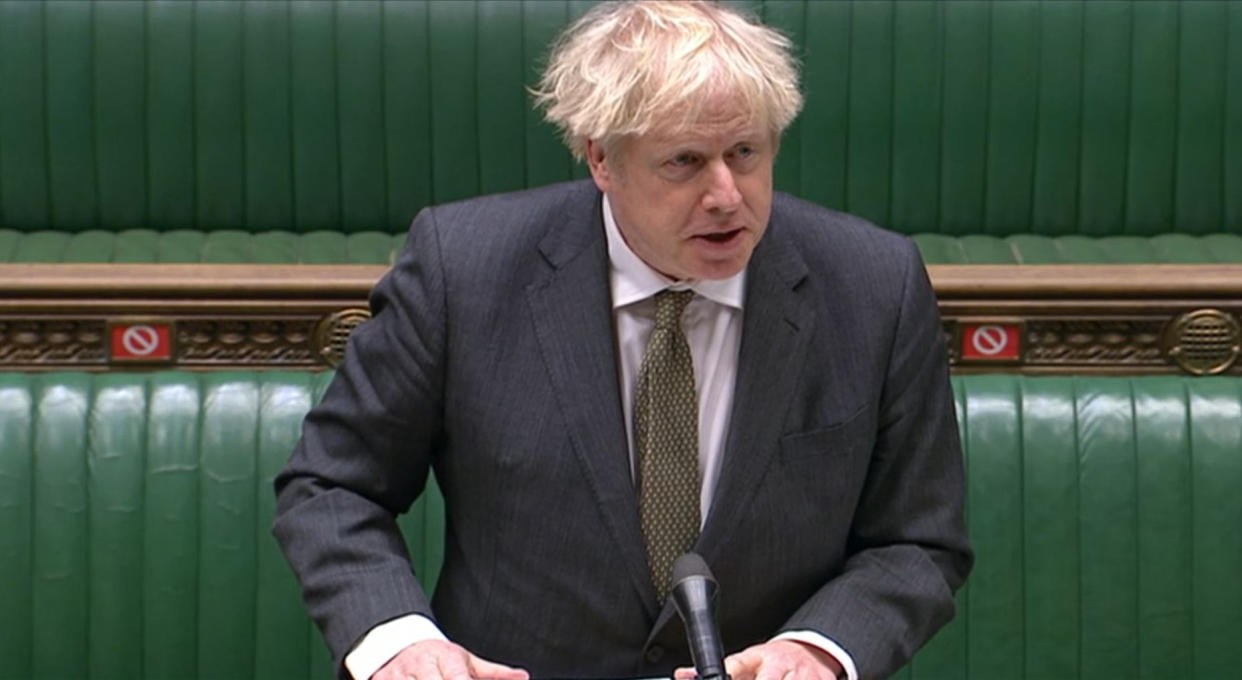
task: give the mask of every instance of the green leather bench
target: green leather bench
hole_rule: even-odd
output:
[[[0,374],[0,584],[0,679],[63,680],[114,678],[160,680],[210,680],[332,678],[331,661],[317,631],[307,619],[293,577],[270,534],[274,503],[271,481],[290,454],[306,411],[327,386],[331,373],[166,373],[148,374]],[[442,500],[433,486],[401,522],[424,581],[434,585],[443,549]]]
[[[48,230],[26,233],[0,229],[0,263],[94,263],[103,262],[148,263],[196,262],[222,264],[392,264],[405,242],[406,234],[366,231],[347,234],[339,231],[319,230],[303,234],[277,230],[252,233],[232,228],[210,231],[178,230],[159,232],[148,229],[127,229],[115,233],[95,229],[74,233]],[[1202,236],[1183,234],[1164,234],[1152,237],[1132,236],[1091,237],[1074,235],[1054,237],[1026,233],[1002,237],[982,235],[952,236],[941,234],[915,234],[913,238],[928,264],[1187,264],[1242,263],[1242,235],[1221,233]]]
[[[305,233],[275,230],[252,233],[237,229],[219,229],[208,231],[180,229],[161,232],[150,229],[124,229],[115,233],[97,228],[78,232],[44,230],[26,233],[0,229],[0,263],[201,263],[224,264],[393,264],[403,245],[407,234],[375,231],[346,232],[327,230],[317,230]]]
[[[380,2],[256,1],[117,2],[0,0],[0,261],[388,261],[385,235],[400,235],[422,205],[586,176],[530,105],[522,87],[533,82],[547,44],[562,26],[593,4],[581,0]],[[1242,262],[1242,4],[1221,2],[845,1],[771,0],[741,3],[793,36],[805,66],[806,109],[785,137],[776,173],[777,188],[918,235],[930,262]]]
[[[210,680],[331,678],[326,650],[305,617],[292,576],[269,533],[273,504],[271,482],[298,437],[301,417],[326,387],[330,373],[160,373],[145,374],[0,374],[0,613],[0,678],[40,680],[90,678]],[[1236,676],[1236,641],[1242,634],[1242,531],[1242,380],[1219,378],[1031,378],[985,375],[953,378],[967,462],[969,526],[979,558],[960,600],[959,615],[897,677],[909,680],[949,679],[1186,678],[1212,680]],[[443,503],[432,486],[402,523],[420,576],[434,584],[443,545]]]

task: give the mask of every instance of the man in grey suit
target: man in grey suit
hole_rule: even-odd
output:
[[[599,6],[567,31],[553,53],[536,97],[594,179],[429,208],[416,217],[401,258],[372,293],[373,319],[354,332],[344,363],[320,405],[308,415],[301,442],[278,480],[277,534],[344,677],[444,679],[559,677],[691,676],[685,637],[666,603],[670,557],[691,548],[703,555],[721,584],[718,617],[733,680],[875,678],[895,672],[953,613],[953,595],[972,565],[964,527],[961,457],[937,306],[913,244],[857,219],[772,192],[772,167],[781,134],[802,106],[789,42],[778,33],[713,4],[652,2]],[[394,520],[420,493],[432,468],[446,500],[445,564],[434,600],[415,581]]]

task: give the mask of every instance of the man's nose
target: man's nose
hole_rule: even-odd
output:
[[[708,184],[703,199],[703,205],[705,209],[715,211],[731,212],[737,209],[743,200],[735,180],[733,169],[722,159],[715,159],[708,164],[707,177]]]

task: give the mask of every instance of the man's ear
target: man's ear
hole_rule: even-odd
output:
[[[604,147],[598,140],[588,139],[586,143],[586,161],[593,179],[600,191],[606,193],[610,191],[615,181],[615,174],[609,159],[606,155]]]

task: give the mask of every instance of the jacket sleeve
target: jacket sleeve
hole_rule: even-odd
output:
[[[901,301],[882,391],[875,444],[849,536],[848,553],[843,571],[817,591],[784,625],[782,630],[815,630],[836,642],[853,657],[861,678],[884,678],[901,668],[928,639],[954,616],[954,592],[963,584],[973,562],[965,528],[963,462],[947,365],[947,356],[936,302],[923,263],[909,242],[901,294]]]
[[[412,612],[432,618],[428,597],[415,578],[395,516],[408,509],[423,489],[442,428],[441,418],[446,316],[445,290],[434,217],[430,209],[416,217],[400,258],[373,290],[370,302],[373,317],[353,330],[344,359],[322,400],[305,418],[302,435],[288,464],[275,480],[277,507],[273,531],[300,582],[306,606],[325,637],[339,670],[349,649],[375,625]]]

